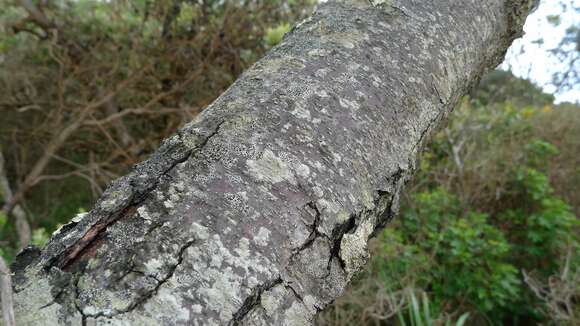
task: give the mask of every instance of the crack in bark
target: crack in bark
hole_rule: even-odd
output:
[[[327,266],[327,270],[330,274],[332,259],[337,258],[340,265],[344,271],[346,265],[341,256],[340,255],[341,242],[345,234],[354,232],[357,226],[357,218],[361,217],[364,210],[356,214],[351,214],[349,218],[344,222],[337,227],[333,229],[331,239],[332,247],[330,253],[330,257]]]
[[[134,214],[136,210],[136,205],[130,205],[124,209],[114,218],[93,225],[78,242],[73,245],[58,264],[59,268],[64,271],[69,271],[80,260],[85,257],[93,257],[96,251],[102,243],[106,234],[106,229],[111,225],[125,217]]]
[[[306,241],[298,248],[294,250],[290,258],[290,262],[294,260],[296,256],[306,249],[310,247],[319,237],[323,237],[329,240],[332,245],[329,259],[327,263],[327,272],[326,277],[330,274],[331,266],[333,258],[337,258],[343,271],[346,265],[340,254],[342,240],[345,234],[354,233],[358,226],[358,222],[363,215],[373,211],[364,209],[356,213],[351,214],[348,219],[333,229],[331,236],[319,232],[318,227],[321,222],[321,213],[315,203],[311,201],[306,205],[316,211],[316,215],[313,224],[309,225],[311,232]],[[369,238],[373,236],[375,232],[385,226],[392,218],[393,213],[392,211],[394,196],[391,192],[380,190],[376,190],[377,197],[374,201],[374,207],[377,209],[382,198],[392,196],[385,210],[381,212],[375,212],[379,217]],[[403,169],[398,169],[389,179],[388,183],[392,184],[396,187],[405,173]],[[387,218],[382,218],[384,214],[388,214]]]
[[[432,82],[432,86],[435,91],[439,101],[439,103],[445,106],[447,105],[446,100],[445,102],[434,82]]]
[[[302,296],[291,286],[291,282],[284,282],[284,286],[285,288],[290,290],[299,301],[304,304],[304,300]]]
[[[312,245],[318,237],[326,235],[319,233],[318,229],[321,219],[321,214],[318,208],[315,203],[311,201],[305,205],[309,207],[315,211],[315,215],[313,223],[309,225],[307,225],[311,230],[309,235],[305,242],[299,247],[293,250],[290,260],[292,260],[302,251],[306,249]]]
[[[341,244],[345,234],[351,234],[355,232],[360,223],[358,223],[365,214],[375,214],[377,217],[377,221],[373,226],[373,230],[366,240],[366,241],[375,235],[377,231],[381,229],[392,220],[394,213],[392,210],[395,199],[395,194],[398,190],[396,188],[404,173],[404,169],[398,169],[389,179],[388,183],[392,184],[395,188],[393,193],[382,190],[376,190],[377,196],[374,202],[374,208],[371,210],[364,209],[355,214],[352,214],[347,221],[335,228],[332,233],[333,245],[331,249],[331,254],[327,268],[330,273],[332,258],[336,257],[344,271],[346,265],[340,254]],[[387,206],[384,211],[380,211],[380,202],[385,198],[389,198]],[[385,214],[388,214],[387,219],[383,218]]]
[[[194,238],[193,240],[187,241],[185,245],[180,248],[177,257],[177,264],[172,265],[166,276],[161,279],[159,279],[150,275],[146,275],[142,272],[136,270],[132,270],[129,272],[141,273],[145,276],[153,279],[158,282],[154,288],[137,299],[126,308],[121,310],[116,310],[111,313],[100,312],[95,314],[85,314],[80,310],[81,314],[85,317],[97,318],[102,317],[111,318],[131,311],[139,306],[144,304],[157,293],[160,287],[173,277],[176,270],[183,262],[185,251],[198,242]],[[78,279],[75,285],[76,297],[75,304],[79,310],[80,308],[77,302],[80,295],[78,287]]]
[[[261,296],[264,292],[269,290],[275,286],[283,283],[282,279],[279,275],[276,279],[266,282],[262,285],[257,286],[253,289],[251,294],[245,299],[241,307],[234,313],[232,318],[228,324],[230,326],[238,326],[245,317],[251,311],[260,304]]]
[[[195,154],[202,150],[212,137],[218,134],[225,121],[220,121],[212,132],[202,140],[200,144],[194,148],[185,151],[184,157],[174,160],[168,167],[164,169],[155,177],[147,182],[145,189],[139,190],[132,179],[125,181],[132,187],[130,196],[125,207],[117,209],[118,213],[114,212],[99,220],[88,229],[83,236],[63,252],[55,257],[45,266],[45,270],[49,270],[52,266],[56,266],[64,271],[68,271],[80,260],[88,254],[95,253],[101,242],[98,240],[103,238],[108,227],[127,216],[134,214],[138,206],[145,200],[147,196],[158,187],[159,183],[163,177],[168,175],[177,165],[186,161]],[[183,134],[178,133],[181,143],[175,146],[177,148],[184,145]]]

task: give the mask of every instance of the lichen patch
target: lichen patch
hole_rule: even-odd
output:
[[[262,154],[260,158],[256,160],[247,160],[248,171],[255,179],[273,184],[286,181],[296,185],[296,181],[287,163],[277,156],[270,150],[266,149]]]

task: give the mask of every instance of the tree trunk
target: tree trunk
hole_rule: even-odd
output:
[[[31,238],[31,229],[25,211],[20,205],[16,203],[13,206],[11,211],[4,211],[4,209],[0,209],[0,214],[11,215],[14,217],[14,223],[18,238],[18,251],[29,245]],[[0,198],[6,202],[12,202],[13,198],[12,188],[11,187],[6,172],[5,160],[0,147]]]
[[[25,249],[14,265],[15,311],[18,325],[303,325],[312,323],[317,313],[336,298],[367,259],[367,240],[396,215],[401,189],[414,170],[416,158],[427,135],[438,126],[459,99],[486,71],[500,63],[510,42],[521,33],[522,23],[533,5],[531,0],[391,0],[383,1],[338,1],[322,3],[312,17],[300,24],[191,123],[163,142],[160,149],[126,176],[114,182],[89,213],[60,228],[43,250]]]
[[[1,309],[1,314],[3,325],[8,326],[15,326],[15,320],[13,308],[13,297],[12,288],[11,273],[9,269],[2,256],[0,256],[0,299],[2,302]]]

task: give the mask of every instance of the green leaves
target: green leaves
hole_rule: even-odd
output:
[[[526,156],[528,166],[538,169],[542,171],[545,171],[548,164],[548,160],[555,156],[557,156],[560,152],[558,148],[552,144],[545,141],[541,139],[533,139],[524,148]]]
[[[4,213],[0,212],[0,236],[4,230],[3,230],[6,225],[8,221],[7,217]],[[9,249],[7,248],[3,248],[3,246],[0,242],[0,256],[5,257],[3,258],[10,262],[12,257],[9,254],[6,249]]]
[[[50,237],[49,233],[43,228],[37,228],[39,229],[35,229],[32,233],[32,237],[31,241],[32,245],[39,247],[43,247],[48,241]]]
[[[431,294],[437,303],[452,302],[467,300],[478,310],[485,312],[509,305],[518,294],[520,285],[517,268],[508,263],[511,246],[501,231],[489,223],[488,215],[476,212],[464,212],[456,197],[439,188],[431,192],[425,192],[414,195],[414,209],[406,211],[403,215],[401,224],[395,229],[386,229],[381,239],[385,244],[386,263],[380,269],[390,264],[389,272],[380,275],[385,283],[397,283],[398,278],[414,273],[417,287],[432,289]]]
[[[395,291],[406,288],[429,289],[428,296],[433,300],[436,310],[446,307],[464,306],[463,311],[477,311],[498,322],[504,317],[530,313],[536,318],[542,318],[538,313],[540,304],[523,281],[520,273],[521,269],[538,271],[547,277],[558,271],[561,253],[571,244],[578,248],[578,221],[569,205],[555,195],[545,172],[548,160],[560,152],[555,146],[539,138],[532,138],[520,151],[520,165],[514,165],[506,174],[503,202],[496,204],[501,208],[484,212],[473,208],[456,194],[450,192],[444,187],[437,187],[413,194],[408,206],[393,228],[386,229],[381,236],[382,249],[373,261],[372,274],[384,283],[386,288]],[[411,297],[408,311],[397,317],[402,325],[429,325],[425,319],[428,313],[421,304]]]
[[[284,34],[290,31],[290,25],[287,23],[281,23],[274,27],[270,28],[267,29],[264,38],[265,43],[270,47],[274,46],[280,43],[283,38]]]
[[[538,202],[541,199],[551,194],[553,191],[549,184],[548,180],[546,175],[537,170],[533,168],[528,168],[524,167],[516,170],[515,176],[515,180],[517,185],[520,189],[519,190],[529,197],[534,201]]]
[[[469,313],[462,314],[455,322],[449,317],[447,317],[442,314],[435,315],[433,309],[429,303],[429,299],[425,292],[423,292],[420,300],[418,300],[414,292],[410,291],[407,295],[407,309],[398,311],[397,316],[400,326],[428,326],[441,325],[443,321],[445,326],[463,326],[469,317]]]
[[[2,212],[0,212],[0,231],[2,231],[2,230],[7,223],[8,221],[7,216]]]

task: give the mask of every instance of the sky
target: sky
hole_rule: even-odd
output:
[[[542,0],[537,10],[529,16],[525,24],[524,29],[525,34],[523,38],[516,40],[508,52],[506,59],[500,68],[505,69],[510,69],[516,76],[529,79],[546,91],[551,93],[556,89],[549,84],[553,73],[564,68],[562,64],[545,49],[556,48],[565,33],[565,29],[573,24],[579,27],[580,23],[580,13],[569,10],[565,12],[562,11],[561,2],[571,4],[576,7],[580,7],[580,0],[568,0],[564,1],[554,0]],[[576,87],[576,89],[555,94],[557,103],[562,102],[576,102],[580,103],[580,87]],[[555,26],[547,21],[547,15],[560,15],[561,21],[560,26]],[[539,39],[543,39],[542,45],[533,42]]]

